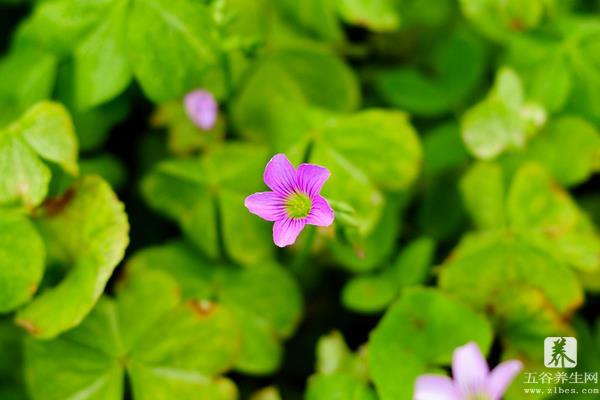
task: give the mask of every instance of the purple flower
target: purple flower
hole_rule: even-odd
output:
[[[184,105],[187,114],[196,126],[205,131],[213,128],[217,120],[218,112],[218,104],[211,92],[199,89],[191,92],[186,95],[184,99]]]
[[[293,244],[305,225],[327,226],[331,225],[334,219],[334,213],[328,202],[319,193],[326,180],[330,177],[330,173],[326,168],[311,164],[301,164],[296,170],[284,154],[277,154],[267,164],[264,174],[264,182],[273,191],[255,193],[245,198],[245,205],[250,212],[268,221],[274,221],[273,232],[273,239],[275,244],[281,248]]]
[[[523,367],[521,361],[515,360],[503,362],[490,372],[486,361],[475,343],[471,342],[454,350],[452,365],[453,380],[446,376],[438,375],[422,375],[416,381],[415,385],[414,400],[500,400],[511,382]]]

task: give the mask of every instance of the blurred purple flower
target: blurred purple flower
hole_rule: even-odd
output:
[[[453,380],[446,376],[438,375],[423,375],[417,378],[415,385],[414,400],[500,400],[511,382],[521,370],[523,366],[520,361],[514,360],[503,362],[490,371],[486,361],[476,344],[472,342],[454,350],[452,365]]]
[[[214,127],[217,120],[218,112],[218,104],[213,95],[208,91],[200,89],[188,93],[184,99],[184,105],[187,114],[196,126],[205,131],[212,129]]]
[[[275,244],[281,248],[293,244],[305,225],[327,226],[331,225],[334,219],[334,213],[328,202],[319,193],[326,180],[330,177],[330,173],[326,168],[311,164],[301,164],[296,170],[284,154],[277,154],[267,164],[264,174],[264,182],[273,191],[255,193],[245,198],[245,205],[250,212],[266,220],[275,222],[273,228],[273,239]]]

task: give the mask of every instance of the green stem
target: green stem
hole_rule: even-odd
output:
[[[316,228],[313,226],[307,226],[306,231],[306,235],[304,245],[300,252],[296,256],[291,265],[292,270],[296,271],[300,271],[310,257],[312,249],[316,236]]]
[[[224,103],[224,107],[227,111],[233,96],[233,77],[229,55],[225,51],[221,51],[220,58],[220,62],[223,73],[225,97]]]

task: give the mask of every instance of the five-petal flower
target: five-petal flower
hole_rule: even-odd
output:
[[[327,226],[331,225],[334,219],[334,213],[327,200],[320,195],[320,191],[323,185],[330,176],[330,172],[326,168],[311,164],[301,164],[296,170],[284,154],[277,154],[267,164],[264,174],[264,181],[271,191],[252,194],[245,199],[245,205],[250,212],[268,221],[273,221],[273,239],[275,244],[281,248],[293,244],[305,225]]]
[[[414,400],[500,400],[511,382],[522,368],[522,363],[517,360],[505,361],[490,371],[487,363],[476,344],[472,342],[456,349],[453,355],[452,368],[453,380],[446,376],[438,375],[422,375],[415,381]]]
[[[218,115],[218,104],[212,93],[202,89],[198,89],[187,94],[184,99],[184,106],[188,116],[196,126],[203,130],[207,131],[213,128],[216,123]]]

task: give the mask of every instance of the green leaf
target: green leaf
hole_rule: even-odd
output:
[[[538,105],[525,103],[522,85],[518,76],[512,69],[504,68],[498,72],[494,86],[486,98],[465,113],[461,120],[461,128],[463,139],[467,147],[472,154],[481,159],[492,159],[508,149],[521,149],[525,146],[527,138],[534,133],[545,121],[545,112]]]
[[[55,0],[37,3],[31,15],[20,25],[15,38],[17,45],[32,45],[44,48],[58,56],[62,57],[70,55],[80,41],[88,35],[110,12],[116,0],[93,0],[82,2],[75,0]]]
[[[208,67],[216,62],[215,47],[213,40],[213,24],[208,7],[192,0],[150,0],[146,1],[134,1],[128,21],[127,42],[129,50],[129,58],[134,73],[146,95],[155,102],[172,100],[199,86],[202,74]]]
[[[61,198],[47,205],[45,213],[35,220],[44,238],[50,260],[69,267],[69,271],[58,285],[43,292],[24,308],[17,313],[16,322],[34,336],[41,338],[51,338],[76,325],[87,315],[103,292],[105,286],[113,270],[121,260],[128,242],[128,232],[129,228],[123,204],[119,202],[109,185],[96,175],[83,178]]]
[[[594,126],[583,119],[573,116],[563,116],[550,122],[529,144],[525,158],[543,164],[556,180],[563,185],[570,186],[585,182],[593,172],[600,170],[600,134]],[[566,154],[576,154],[576,157],[567,157]]]
[[[350,24],[357,25],[376,31],[391,31],[397,29],[400,25],[401,19],[397,6],[397,2],[393,0],[379,0],[367,2],[359,0],[337,0],[337,6],[338,10],[344,20]]]
[[[427,279],[428,270],[431,265],[435,243],[431,239],[424,237],[414,240],[406,245],[391,266],[374,274],[360,275],[350,280],[343,288],[342,299],[344,306],[354,311],[362,313],[374,313],[384,310],[398,295],[404,287],[422,284]]]
[[[408,188],[415,180],[419,171],[422,155],[420,143],[416,134],[405,114],[400,112],[377,110],[367,110],[353,115],[329,119],[323,126],[313,144],[309,162],[326,166],[331,172],[331,178],[323,189],[323,195],[332,200],[341,200],[349,204],[356,212],[354,216],[358,222],[358,228],[361,234],[365,235],[373,231],[380,216],[385,201],[380,190],[398,191]]]
[[[600,34],[600,25],[596,19],[568,16],[556,20],[550,27],[551,35],[543,34],[520,35],[510,39],[506,61],[517,70],[522,77],[530,97],[542,104],[550,111],[555,112],[564,110],[597,119],[600,115],[600,110],[597,101],[600,97],[600,69],[594,57],[598,50],[594,48]]]
[[[78,172],[77,161],[77,141],[71,119],[66,109],[61,104],[50,102],[41,102],[33,107],[16,122],[9,127],[13,134],[20,135],[23,139],[39,156],[45,160],[53,162],[60,166],[67,172],[75,176]]]
[[[130,277],[122,283],[116,299],[102,298],[81,325],[50,341],[27,340],[26,351],[28,385],[33,398],[37,400],[73,398],[79,396],[88,399],[119,399],[124,397],[124,374],[127,373],[135,399],[167,399],[174,395],[183,398],[232,399],[235,389],[230,382],[218,376],[230,366],[236,352],[238,329],[227,310],[210,303],[180,302],[176,283],[167,274],[156,271]]]
[[[503,171],[500,165],[494,163],[478,162],[472,166],[462,178],[460,182],[460,188],[463,200],[466,208],[469,212],[477,227],[481,229],[498,228],[505,226],[506,222],[506,212],[505,207],[506,191]]]
[[[355,240],[342,240],[342,238],[337,238],[329,244],[329,248],[335,261],[351,271],[356,272],[362,272],[371,270],[380,266],[389,258],[393,251],[398,236],[400,215],[402,206],[398,200],[393,196],[388,196],[380,218],[373,230],[368,236],[358,238]],[[339,215],[335,216],[339,219]]]
[[[342,40],[343,36],[341,25],[337,17],[336,2],[339,0],[308,0],[302,3],[292,0],[278,0],[276,3],[281,9],[285,16],[289,18],[298,25],[313,35],[333,42],[338,42]]]
[[[326,144],[316,144],[311,151],[310,163],[326,166],[332,175],[320,193],[326,198],[336,201],[346,201],[355,211],[354,218],[356,219],[359,231],[364,237],[373,231],[384,207],[384,194],[370,181],[368,176],[348,159]]]
[[[297,285],[287,271],[274,264],[264,264],[243,268],[215,265],[205,262],[188,246],[181,243],[172,243],[164,246],[146,249],[135,255],[128,265],[128,269],[135,274],[144,274],[146,270],[158,270],[167,272],[179,282],[184,298],[201,299],[217,299],[218,305],[229,309],[238,325],[245,327],[242,332],[240,353],[235,368],[249,374],[262,375],[273,371],[280,364],[282,353],[281,342],[292,334],[298,323],[302,309],[302,297]]]
[[[376,313],[381,311],[394,300],[398,293],[398,288],[387,274],[376,274],[374,275],[361,275],[350,280],[344,287],[341,298],[344,306],[351,310],[362,313]]]
[[[511,226],[524,233],[527,241],[541,247],[566,263],[586,272],[598,271],[600,267],[600,239],[592,222],[578,207],[571,197],[562,188],[555,184],[550,175],[540,166],[536,164],[525,164],[516,174],[508,194],[507,205],[507,213]]]
[[[132,79],[132,74],[127,53],[125,40],[128,5],[126,1],[118,1],[106,17],[77,47],[74,54],[75,62],[76,97],[79,107],[85,110],[105,102],[113,98],[123,91]]]
[[[55,98],[66,106],[71,113],[78,137],[80,151],[84,152],[97,149],[105,142],[109,134],[111,128],[126,117],[130,110],[130,99],[123,95],[96,107],[86,110],[81,110],[77,101],[75,71],[74,61],[70,60],[61,63],[58,72],[58,77],[54,94]]]
[[[15,309],[29,300],[37,290],[43,274],[45,254],[44,244],[32,223],[24,216],[17,214],[2,212],[0,216],[0,312],[4,313]]]
[[[453,254],[453,258],[444,265],[440,278],[440,286],[455,293],[469,302],[483,309],[489,303],[494,304],[496,298],[491,294],[498,292],[515,284],[526,285],[539,289],[546,297],[548,302],[561,313],[567,313],[576,308],[582,300],[582,291],[574,273],[568,267],[545,252],[530,245],[520,236],[502,232],[486,232],[467,236]]]
[[[485,35],[495,40],[501,41],[514,34],[537,27],[542,21],[545,13],[552,10],[553,3],[542,0],[511,0],[507,1],[499,0],[460,0],[460,4],[462,12],[468,20],[472,23]]]
[[[394,284],[401,288],[407,286],[423,284],[426,280],[430,268],[432,264],[435,248],[435,242],[430,238],[426,237],[422,237],[409,242],[404,246],[396,259],[390,267],[389,273],[393,279]]]
[[[295,329],[298,322],[302,306],[302,298],[298,291],[297,285],[288,272],[282,268],[273,264],[267,264],[238,270],[221,269],[217,284],[220,288],[219,297],[224,304],[241,306],[248,311],[259,316],[270,324],[277,335],[284,338],[289,337]]]
[[[0,174],[3,178],[0,182],[0,204],[5,205],[24,205],[28,208],[32,208],[43,201],[47,193],[51,174],[49,169],[38,157],[34,151],[20,138],[9,131],[0,131]]]
[[[486,62],[485,49],[481,41],[472,35],[461,32],[455,32],[434,49],[431,62],[433,71],[426,74],[415,68],[400,68],[383,71],[376,76],[375,85],[376,89],[387,102],[397,107],[411,112],[417,115],[430,116],[436,116],[446,113],[465,101],[482,79]]]
[[[424,161],[423,166],[423,172],[425,176],[433,176],[462,166],[467,164],[469,157],[461,137],[459,126],[454,122],[449,122],[437,126],[425,134],[422,140]]]
[[[453,170],[434,177],[425,183],[425,191],[418,206],[418,221],[420,232],[437,240],[448,240],[458,235],[463,227],[465,218],[465,213],[458,188],[459,184],[459,178]]]
[[[31,106],[37,102],[50,97],[56,76],[57,60],[53,55],[38,49],[27,47],[14,49],[0,60],[0,75],[2,79],[0,83],[0,127],[17,118]]]
[[[331,53],[316,46],[298,46],[283,48],[267,55],[258,64],[241,91],[236,97],[232,107],[233,119],[236,127],[245,137],[270,142],[277,150],[286,150],[289,146],[298,145],[298,136],[303,136],[315,123],[312,119],[321,120],[309,113],[308,108],[317,106],[332,111],[351,111],[357,107],[360,95],[357,79],[349,67]]]
[[[234,260],[241,263],[252,264],[269,258],[273,251],[270,225],[247,212],[244,206],[244,198],[254,192],[264,190],[261,180],[264,167],[268,158],[266,151],[261,147],[229,143],[200,158],[169,160],[161,163],[142,181],[142,191],[147,202],[154,208],[178,222],[185,234],[210,258],[217,258],[219,251],[224,251]],[[221,234],[223,239],[224,249],[219,249],[218,238]],[[222,221],[222,225],[217,225],[217,219]]]
[[[366,173],[373,183],[385,190],[395,191],[407,188],[413,183],[419,172],[422,153],[417,133],[411,125],[406,114],[399,112],[379,110],[366,110],[351,116],[343,117],[333,120],[321,131],[321,139],[323,144],[331,146],[344,158],[350,161],[356,167]]]
[[[18,120],[0,133],[0,169],[3,179],[0,183],[0,203],[21,203],[30,208],[40,204],[46,196],[50,179],[50,170],[41,159],[52,162],[57,164],[70,174],[74,175],[78,174],[77,157],[77,143],[71,120],[66,110],[59,103],[43,102],[34,106]]]
[[[342,336],[339,332],[335,331],[330,334],[319,338],[317,345],[317,373],[309,378],[306,397],[310,399],[340,399],[373,400],[377,398],[372,388],[367,384],[368,376],[366,354],[363,347],[355,354],[351,353]]]
[[[368,386],[363,382],[358,381],[351,375],[340,373],[332,375],[319,375],[311,377],[308,384],[307,392],[305,396],[306,400],[344,400],[348,399],[357,400],[377,400],[374,390]]]
[[[318,374],[329,375],[341,372],[351,373],[359,377],[365,373],[363,362],[364,360],[360,358],[360,354],[356,355],[351,352],[346,343],[342,335],[336,330],[327,335],[320,337],[317,343],[317,364],[316,369]]]
[[[411,398],[415,378],[432,366],[449,364],[455,348],[471,341],[475,341],[486,354],[492,340],[492,330],[487,319],[451,297],[433,289],[417,288],[407,291],[391,306],[370,336],[369,345],[369,365],[371,374],[380,398],[386,400]]]
[[[539,343],[544,337],[565,335],[569,332],[565,322],[583,300],[583,291],[574,272],[550,254],[527,243],[527,238],[513,233],[489,232],[467,236],[453,253],[453,257],[442,267],[439,286],[490,315],[498,329],[501,337],[506,343],[533,360],[540,360]]]

